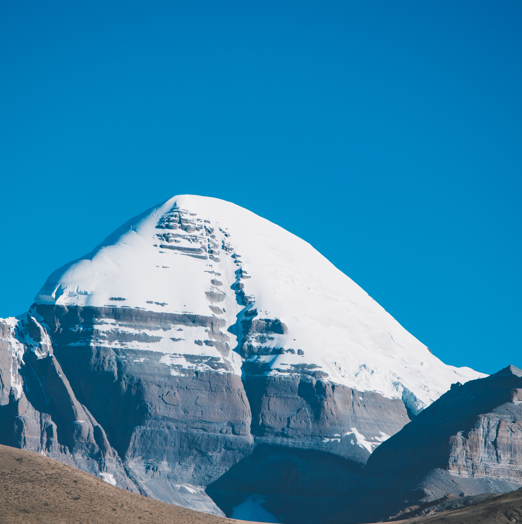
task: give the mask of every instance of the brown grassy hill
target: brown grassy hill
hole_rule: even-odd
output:
[[[158,501],[114,487],[93,476],[43,456],[27,451],[0,445],[0,524],[161,524],[229,524],[240,522],[186,509]]]
[[[241,521],[231,520],[186,509],[157,501],[114,487],[95,477],[38,454],[0,445],[0,524],[191,524],[241,524]],[[494,496],[470,506],[453,511],[448,511],[431,516],[397,521],[406,524],[503,524],[522,523],[522,489],[510,493]]]
[[[446,511],[432,516],[395,521],[395,524],[401,523],[406,524],[501,524],[522,523],[522,489],[504,494],[492,496],[473,505],[452,511]]]

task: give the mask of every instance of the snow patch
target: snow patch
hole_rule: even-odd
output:
[[[186,484],[182,484],[177,486],[182,490],[180,491],[186,491],[190,493],[190,494],[194,494],[198,493],[198,490],[191,486]]]
[[[380,436],[376,437],[374,437],[374,440],[379,441],[377,442],[381,443],[390,438],[390,436],[385,433],[381,431],[380,434]]]
[[[351,428],[351,432],[348,432],[344,435],[346,436],[350,435],[354,435],[357,445],[362,448],[365,449],[371,454],[373,450],[373,446],[371,442],[367,441],[365,437],[355,428]]]
[[[19,370],[22,364],[23,357],[25,350],[25,346],[15,337],[15,332],[17,332],[20,325],[20,318],[10,317],[2,321],[10,327],[8,337],[5,339],[7,343],[7,348],[10,349],[10,365],[9,369],[11,390],[14,394],[15,400],[19,400],[21,398],[23,391],[23,380]]]
[[[325,437],[322,439],[322,443],[336,442],[339,443],[341,442],[342,438],[340,434],[335,434],[331,437]]]
[[[106,482],[114,486],[118,485],[117,484],[113,474],[102,472],[101,474],[100,472],[100,477]]]

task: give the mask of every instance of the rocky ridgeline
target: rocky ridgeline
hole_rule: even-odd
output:
[[[459,485],[459,479],[468,479],[478,481],[485,478],[512,481],[522,485],[522,370],[510,366],[486,378],[462,384],[454,384],[447,393],[416,417],[414,421],[376,450],[368,463],[365,474],[369,477],[380,478],[391,476],[399,478],[412,478],[437,468],[447,470],[456,480],[455,484]],[[457,486],[452,492],[459,495]]]
[[[134,489],[124,470],[120,459],[109,443],[105,432],[85,406],[79,403],[63,370],[55,356],[47,333],[31,315],[24,315],[15,325],[0,320],[0,384],[1,388],[0,407],[0,437],[3,443],[16,447],[43,453],[48,456],[103,477],[110,482],[132,490]]]
[[[446,509],[480,501],[479,494],[508,492],[522,487],[522,370],[510,366],[484,379],[453,385],[449,391],[422,412],[399,432],[376,449],[364,468],[362,481],[356,489],[346,495],[343,508],[332,521],[342,523],[376,521],[400,513],[422,514],[423,507],[434,513],[435,501],[449,500]],[[372,506],[364,503],[378,496],[381,504]]]

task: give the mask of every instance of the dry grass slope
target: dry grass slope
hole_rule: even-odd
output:
[[[241,521],[232,520],[193,511],[157,501],[114,487],[95,477],[38,454],[0,445],[0,524],[192,524],[241,524]],[[522,523],[522,490],[492,497],[472,506],[427,517],[396,521],[409,524],[503,524]]]
[[[426,517],[397,521],[394,523],[413,524],[503,524],[522,523],[522,489],[501,495],[494,496],[476,504],[468,507],[452,511],[443,512],[436,515]]]
[[[153,500],[112,486],[93,476],[32,452],[0,445],[0,524],[159,524],[231,524],[237,521],[201,513]]]

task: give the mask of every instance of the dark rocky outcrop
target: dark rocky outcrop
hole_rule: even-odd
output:
[[[522,386],[522,370],[510,366],[489,377],[452,386],[451,390],[422,412],[413,422],[375,451],[368,463],[365,476],[383,479],[392,475],[397,478],[410,478],[421,475],[438,468],[446,470],[456,478],[468,479],[495,478],[522,484],[522,402],[519,398]]]
[[[463,384],[454,384],[450,390],[422,412],[399,432],[378,447],[370,457],[363,472],[361,484],[345,496],[344,507],[332,521],[341,523],[373,521],[383,519],[402,511],[409,506],[421,506],[446,496],[461,498],[487,493],[507,492],[522,487],[522,370],[510,366],[491,376]],[[381,505],[372,507],[360,502],[378,496]]]
[[[89,322],[114,320],[137,327],[190,326],[206,327],[210,336],[219,337],[220,320],[214,317],[160,314],[142,311],[101,308],[69,308],[38,306],[36,310],[50,326],[56,352],[78,396],[104,427],[113,446],[124,463],[127,474],[140,488],[143,493],[158,499],[181,503],[178,494],[181,485],[204,486],[216,479],[251,451],[253,442],[250,432],[251,414],[241,378],[231,373],[216,373],[227,366],[211,357],[199,357],[199,363],[205,362],[208,372],[184,369],[183,374],[173,375],[170,368],[160,363],[161,353],[138,351],[128,348],[96,346],[89,337],[96,337],[95,330],[89,330]],[[194,505],[200,509],[209,511],[213,508],[210,500],[202,501],[206,496],[198,491]],[[197,356],[185,355],[186,360],[194,362]],[[75,345],[71,347],[71,337],[77,337]]]
[[[0,321],[0,362],[9,364],[0,368],[0,375],[4,390],[7,383],[11,386],[9,396],[3,395],[0,407],[0,437],[3,444],[39,452],[68,464],[104,477],[108,475],[111,481],[133,491],[137,491],[136,486],[128,479],[117,453],[111,446],[103,428],[84,405],[79,403],[63,370],[55,356],[47,334],[34,318],[27,316],[15,327]]]

